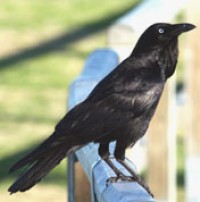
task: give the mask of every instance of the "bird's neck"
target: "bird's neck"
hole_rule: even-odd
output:
[[[178,52],[178,42],[177,38],[173,38],[172,40],[168,41],[168,43],[163,46],[147,46],[147,44],[139,43],[137,43],[135,47],[130,56],[131,57],[138,59],[142,63],[140,64],[142,67],[145,60],[145,65],[146,67],[159,68],[163,71],[162,72],[164,71],[166,79],[173,75],[175,71],[177,62]],[[160,49],[157,47],[161,47]],[[144,57],[144,61],[143,59]]]
[[[160,67],[160,68],[165,70],[166,79],[172,76],[174,74],[176,67],[178,55],[178,41],[176,40],[172,41],[174,42],[170,42],[170,45],[165,47],[163,50],[159,52],[158,57],[158,64]]]

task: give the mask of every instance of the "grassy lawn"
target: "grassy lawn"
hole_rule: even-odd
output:
[[[114,0],[110,1],[104,0],[99,1],[85,0],[45,0],[41,1],[37,0],[32,1],[22,0],[17,1],[11,0],[1,1],[0,12],[0,90],[0,179],[0,199],[7,202],[40,201],[66,201],[66,161],[64,161],[41,183],[27,193],[9,196],[6,190],[16,175],[8,175],[7,172],[10,166],[32,147],[51,133],[56,123],[65,114],[67,103],[67,90],[70,83],[79,73],[88,54],[95,49],[106,46],[106,27],[111,23],[128,10],[134,7],[136,0],[120,1]]]
[[[106,32],[108,27],[118,18],[136,5],[139,0],[131,0],[123,1],[113,0],[109,1],[105,0],[98,1],[88,0],[45,0],[41,1],[37,0],[8,0],[1,1],[0,12],[0,117],[0,200],[3,202],[36,202],[44,201],[57,202],[66,201],[66,159],[38,185],[24,194],[18,194],[10,196],[7,192],[7,188],[16,177],[16,174],[8,175],[8,170],[11,165],[52,132],[56,123],[65,113],[67,109],[67,93],[69,85],[76,77],[80,72],[83,66],[85,58],[94,50],[102,47],[106,47]],[[183,166],[184,162],[183,155],[183,142],[179,139],[178,152],[178,181],[180,189],[179,194],[180,198],[183,198]]]

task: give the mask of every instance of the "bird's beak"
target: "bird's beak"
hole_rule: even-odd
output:
[[[182,23],[184,24],[176,24],[172,25],[172,34],[174,35],[178,35],[182,33],[187,32],[195,28],[196,26],[192,24],[186,23]]]

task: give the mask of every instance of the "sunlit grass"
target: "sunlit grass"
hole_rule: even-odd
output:
[[[0,27],[7,29],[14,29],[21,32],[28,29],[35,29],[44,30],[48,27],[53,27],[63,29],[65,26],[68,30],[75,27],[83,25],[88,22],[97,20],[101,18],[105,15],[111,14],[131,5],[136,1],[132,0],[129,0],[125,2],[115,0],[109,1],[101,0],[103,1],[81,0],[52,0],[34,1],[20,0],[16,2],[15,0],[8,0],[1,2],[0,13]]]
[[[35,202],[46,201],[66,201],[66,160],[59,166],[37,186],[28,193],[9,196],[6,190],[15,177],[15,175],[8,175],[7,170],[12,164],[24,155],[52,132],[56,123],[65,113],[67,109],[67,94],[69,85],[76,77],[80,72],[84,64],[85,57],[94,50],[106,46],[106,29],[84,38],[79,41],[57,50],[28,60],[23,60],[6,68],[0,69],[0,164],[0,201],[12,202],[23,201]],[[113,0],[109,1],[105,0],[98,1],[86,0],[45,0],[41,1],[37,0],[8,0],[1,1],[0,12],[0,57],[3,58],[11,54],[19,52],[25,48],[34,46],[58,36],[64,32],[69,32],[88,23],[98,21],[106,17],[132,6],[136,0],[131,0],[123,1]],[[183,173],[181,161],[178,169],[179,173]],[[179,148],[178,155],[182,155],[182,144]],[[182,188],[179,194],[182,198],[183,193]]]
[[[20,194],[9,196],[7,192],[7,188],[14,179],[16,175],[8,175],[8,170],[10,166],[34,147],[47,136],[51,134],[57,121],[64,115],[67,109],[67,94],[69,85],[76,77],[80,72],[83,66],[85,58],[95,49],[106,46],[106,30],[104,29],[94,34],[84,38],[72,44],[68,45],[56,50],[33,58],[28,60],[22,60],[7,67],[0,69],[0,155],[0,200],[8,202],[27,201],[31,202],[40,201],[66,201],[66,161],[64,161],[48,176],[41,183],[25,194]],[[134,0],[129,0],[125,2],[115,0],[111,1],[73,0],[45,0],[41,1],[37,0],[32,1],[22,0],[17,1],[13,0],[1,1],[0,12],[0,26],[1,30],[0,35],[0,60],[13,55],[27,48],[33,47],[47,41],[92,22],[98,21],[99,22],[106,17],[132,7],[136,1]],[[98,23],[97,27],[102,27]]]

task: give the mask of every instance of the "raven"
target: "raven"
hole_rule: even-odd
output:
[[[178,36],[182,33],[192,30],[195,26],[188,23],[177,24],[157,23],[150,26],[141,36],[129,57],[123,61],[109,74],[105,78],[101,80],[88,97],[81,103],[76,106],[66,114],[62,120],[56,125],[55,130],[50,137],[43,142],[34,150],[15,164],[10,170],[10,173],[26,166],[26,170],[21,175],[8,189],[9,193],[22,192],[28,190],[43,178],[47,174],[63,159],[72,152],[91,142],[99,143],[99,154],[115,172],[118,178],[123,178],[123,174],[115,166],[109,158],[109,143],[116,140],[116,145],[114,153],[115,158],[126,168],[135,179],[149,191],[130,167],[125,162],[125,152],[126,148],[134,145],[145,133],[153,116],[167,80],[174,72],[176,67],[178,55]]]

